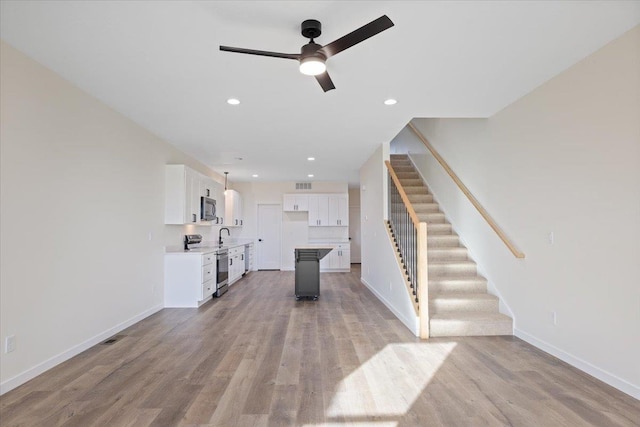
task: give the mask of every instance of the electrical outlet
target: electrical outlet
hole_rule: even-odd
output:
[[[12,335],[5,338],[5,353],[9,353],[14,351],[16,347],[16,344],[15,335]]]
[[[148,240],[151,241],[152,241],[152,232],[149,232],[148,235]]]
[[[550,245],[554,245],[554,233],[555,232],[551,231],[548,236],[549,243]]]
[[[551,316],[552,324],[555,326],[557,326],[557,313],[554,311],[551,312]]]

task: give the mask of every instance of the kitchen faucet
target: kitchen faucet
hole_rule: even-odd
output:
[[[219,231],[219,241],[218,239],[219,246],[222,246],[223,242],[221,234],[222,234],[222,230],[226,230],[228,234],[229,237],[230,235],[230,230],[228,228],[224,227],[221,227]]]

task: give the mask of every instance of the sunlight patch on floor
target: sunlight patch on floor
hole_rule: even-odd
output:
[[[397,421],[388,421],[390,417],[398,417],[398,421],[403,415],[407,414],[411,407],[455,347],[455,342],[441,343],[409,343],[389,344],[342,380],[337,386],[333,397],[325,415],[328,420],[348,420],[349,425],[358,425],[363,418],[380,417],[379,423],[373,420],[364,424],[379,426],[397,426]]]

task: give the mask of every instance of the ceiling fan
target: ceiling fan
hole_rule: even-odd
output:
[[[300,64],[299,68],[301,73],[314,76],[325,92],[336,88],[326,70],[326,60],[331,57],[393,26],[393,22],[385,15],[379,18],[328,44],[324,46],[315,43],[314,39],[321,35],[321,23],[313,19],[304,20],[301,25],[301,32],[303,36],[310,39],[309,43],[302,46],[300,54],[292,54],[248,49],[225,46],[220,46],[220,50],[230,52],[298,60]]]

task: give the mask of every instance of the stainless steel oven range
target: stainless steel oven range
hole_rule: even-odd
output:
[[[228,259],[228,249],[219,249],[216,256],[216,291],[215,296],[219,297],[228,291],[228,274],[229,270]]]

